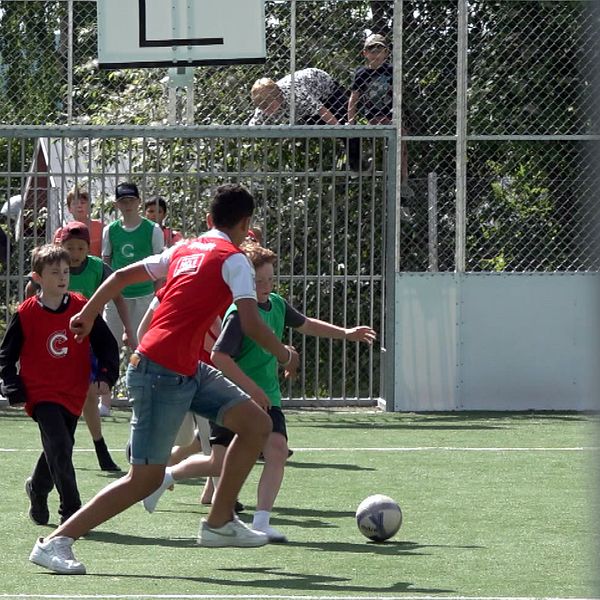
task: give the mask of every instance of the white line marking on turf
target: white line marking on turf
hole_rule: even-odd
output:
[[[294,595],[234,594],[230,595],[224,594],[88,594],[71,595],[50,594],[0,594],[0,598],[63,599],[81,600],[86,599],[98,600],[109,599],[138,599],[193,600],[268,600],[272,599],[291,600],[599,600],[595,598],[570,598],[548,597],[515,597],[493,596],[434,596],[420,595],[416,596],[406,595],[359,596],[337,595]]]
[[[445,446],[421,446],[417,447],[326,447],[298,448],[294,447],[294,452],[332,452],[337,451],[346,452],[427,452],[443,451],[454,452],[567,452],[598,451],[600,447],[594,446],[558,447],[467,447]],[[22,449],[12,448],[0,448],[0,452],[41,452],[41,449],[33,448],[26,448]],[[72,452],[82,453],[95,452],[94,448],[74,448]],[[120,450],[115,448],[110,448],[110,452],[117,452]]]

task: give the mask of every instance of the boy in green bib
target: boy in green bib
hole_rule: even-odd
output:
[[[129,182],[124,182],[117,185],[115,193],[115,203],[122,217],[104,227],[102,242],[102,259],[115,271],[152,255],[161,253],[164,248],[164,237],[161,229],[157,224],[141,216],[140,211],[141,197],[137,186]],[[126,286],[123,290],[122,295],[127,306],[133,332],[133,336],[129,341],[134,349],[138,342],[136,335],[138,327],[154,295],[155,285],[151,280]],[[112,333],[118,341],[122,338],[123,332],[122,323],[118,316],[115,304],[111,301],[107,304],[103,315]],[[99,407],[102,417],[110,414],[111,397],[103,396]]]
[[[264,464],[258,487],[257,509],[253,519],[252,528],[267,534],[270,543],[284,543],[288,541],[286,536],[270,525],[271,512],[283,480],[285,463],[288,458],[287,432],[285,419],[281,406],[281,395],[279,379],[279,367],[286,368],[286,364],[278,363],[277,359],[243,333],[236,305],[232,304],[225,314],[221,332],[213,347],[211,359],[215,367],[253,398],[258,388],[266,394],[271,404],[268,413],[272,421],[272,430],[263,449]],[[275,253],[261,246],[254,240],[247,239],[241,247],[250,260],[255,270],[256,291],[259,315],[278,338],[282,339],[286,327],[293,327],[302,334],[372,344],[376,336],[374,330],[367,326],[344,328],[302,314],[292,307],[283,297],[273,292]],[[148,512],[153,512],[159,499],[167,488],[184,479],[218,474],[227,448],[235,434],[221,425],[211,423],[211,434],[212,456],[193,455],[171,467],[167,467],[162,485],[142,502]]]

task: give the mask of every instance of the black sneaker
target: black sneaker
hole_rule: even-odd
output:
[[[47,495],[45,496],[35,493],[32,488],[32,480],[30,476],[25,483],[25,490],[30,502],[30,507],[28,513],[32,522],[38,525],[44,525],[48,524],[49,518],[49,512],[47,502]]]
[[[242,503],[237,500],[236,501],[234,511],[237,513],[243,512],[245,510],[245,506]]]
[[[113,461],[110,455],[104,456],[98,456],[98,462],[101,470],[107,472],[120,472],[121,468]]]
[[[114,462],[106,445],[104,438],[99,439],[94,441],[95,450],[97,457],[98,462],[100,467],[102,471],[115,472],[121,471],[120,469]]]

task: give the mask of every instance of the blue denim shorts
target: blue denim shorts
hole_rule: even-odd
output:
[[[142,355],[135,353],[127,369],[126,380],[132,410],[130,442],[132,464],[167,464],[174,441],[186,413],[190,410],[222,425],[225,412],[236,405],[249,400],[248,396],[219,371],[203,363],[199,363],[195,376],[186,376],[178,374],[150,360]]]

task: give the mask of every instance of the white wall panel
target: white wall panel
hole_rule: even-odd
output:
[[[598,296],[600,278],[598,274],[401,274],[397,276],[395,410],[565,410],[586,410],[598,408],[600,395]]]

